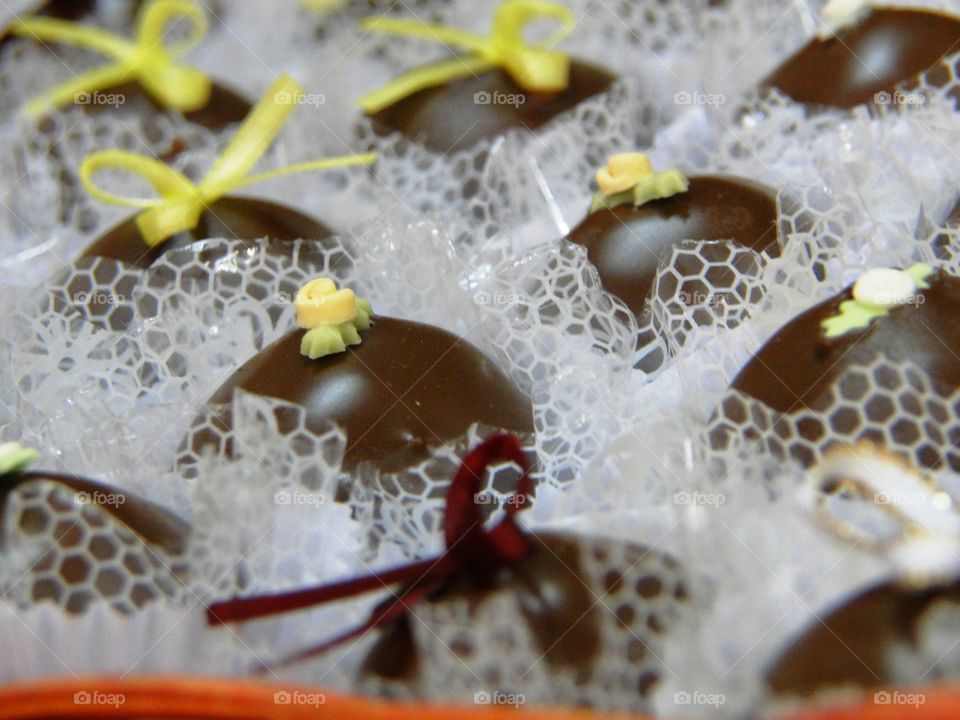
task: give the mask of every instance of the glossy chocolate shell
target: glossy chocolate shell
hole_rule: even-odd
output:
[[[251,241],[265,237],[269,239],[264,252],[287,256],[285,244],[296,239],[327,239],[333,234],[328,227],[299,212],[270,202],[238,197],[225,197],[213,203],[204,211],[196,228],[178,234],[151,248],[146,245],[133,219],[125,221],[107,232],[84,250],[75,263],[81,268],[91,263],[84,259],[100,257],[114,259],[128,267],[146,270],[165,252],[187,246],[197,240],[220,237],[242,241]],[[90,295],[90,289],[81,279],[74,279],[56,299],[57,308],[75,307],[89,319],[101,323],[113,330],[124,330],[133,318],[131,307],[113,302],[109,297],[97,295],[82,301],[76,299]],[[122,277],[123,268],[102,263],[94,274],[97,286],[112,285],[116,294],[130,299],[137,281],[136,274],[129,273]]]
[[[918,627],[926,611],[937,601],[948,600],[954,603],[960,602],[960,589],[956,586],[945,589],[910,590],[890,584],[882,584],[869,589],[812,621],[809,629],[777,659],[767,674],[767,680],[772,690],[783,695],[810,696],[825,690],[847,688],[880,689],[895,686],[899,680],[892,666],[891,651],[898,645],[910,648],[916,645]]]
[[[631,205],[622,205],[612,209],[601,209],[588,215],[568,236],[569,240],[586,248],[588,257],[598,270],[604,288],[621,299],[639,318],[645,313],[659,264],[669,259],[673,248],[685,240],[732,240],[742,246],[773,255],[779,255],[776,194],[764,187],[738,178],[715,176],[697,176],[689,179],[689,191],[668,198],[651,201],[637,208]]]
[[[214,202],[202,213],[197,227],[189,231],[179,233],[151,248],[146,245],[133,219],[127,220],[108,231],[84,250],[79,257],[101,257],[112,258],[139,269],[147,269],[166,251],[184,247],[195,241],[208,238],[221,238],[250,241],[265,237],[281,241],[300,239],[325,239],[334,234],[328,227],[299,212],[268,201],[228,196]]]
[[[452,599],[467,599],[473,607],[481,604],[490,593],[499,592],[515,593],[519,596],[522,618],[517,619],[527,624],[545,662],[555,666],[582,668],[589,667],[599,652],[601,633],[598,615],[602,611],[585,582],[580,560],[580,547],[574,539],[553,533],[541,533],[534,542],[530,555],[513,568],[503,572],[493,585],[481,585],[469,578],[459,579],[427,602],[440,603]],[[385,629],[364,662],[363,671],[393,680],[411,679],[419,665],[417,648],[411,631],[409,617],[405,616]]]
[[[838,381],[849,369],[870,366],[879,356],[894,362],[911,361],[925,372],[934,390],[945,397],[960,387],[960,328],[955,320],[960,301],[960,279],[940,272],[928,278],[929,289],[920,291],[916,302],[892,308],[887,315],[872,320],[868,326],[831,339],[822,337],[821,322],[837,314],[841,303],[852,298],[851,287],[792,319],[764,345],[734,379],[731,387],[782,413],[795,413],[805,408],[820,412],[829,409]],[[832,419],[830,428],[823,429],[819,423],[806,423],[800,432],[815,442],[824,432],[851,432],[857,428],[839,412]],[[889,403],[872,403],[868,396],[860,400],[867,418],[881,424],[889,424],[893,410]],[[944,461],[933,447],[923,448],[919,462],[930,467],[939,466]],[[860,437],[885,444],[884,434],[864,428]],[[894,436],[910,442],[914,426],[893,429]]]
[[[483,139],[492,139],[511,129],[524,128],[533,131],[585,100],[608,90],[615,80],[614,76],[602,69],[583,63],[571,61],[569,87],[561,93],[545,96],[524,92],[505,71],[496,69],[449,82],[444,85],[419,91],[372,115],[374,127],[379,133],[397,132],[439,154],[470,148]],[[516,98],[517,102],[509,102],[510,98]]]
[[[864,103],[871,103],[879,92],[892,93],[896,87],[935,67],[943,57],[960,50],[960,19],[925,10],[924,9],[874,9],[856,25],[840,31],[839,36],[825,39],[814,38],[778,68],[762,85],[776,88],[798,102],[817,107],[851,108]],[[946,83],[947,77],[933,80]]]
[[[314,361],[299,353],[304,330],[292,331],[243,365],[209,400],[213,403],[228,403],[236,388],[306,406],[308,426],[335,420],[348,434],[344,469],[350,473],[362,462],[371,462],[383,472],[396,472],[428,459],[431,449],[460,439],[474,422],[518,433],[532,433],[532,413],[530,401],[496,365],[464,339],[432,326],[386,317],[374,317],[371,328],[361,333],[362,344]],[[220,418],[228,426],[229,414]]]

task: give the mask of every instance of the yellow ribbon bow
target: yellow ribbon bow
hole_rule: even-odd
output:
[[[197,45],[207,33],[207,20],[203,9],[196,3],[189,0],[153,0],[140,11],[137,17],[136,40],[131,41],[100,29],[54,18],[30,17],[13,22],[10,29],[14,34],[44,42],[49,41],[66,43],[93,50],[114,58],[114,63],[80,75],[53,88],[28,103],[25,107],[26,114],[35,115],[74,101],[79,94],[90,93],[117,86],[135,79],[162,105],[187,112],[204,107],[210,97],[211,81],[199,69],[175,63],[175,59]],[[164,35],[169,23],[179,18],[189,19],[191,26],[190,35],[179,44],[169,47],[164,44]]]
[[[176,233],[196,227],[203,211],[207,206],[235,189],[275,177],[299,172],[373,163],[377,156],[372,153],[339,157],[296,164],[253,175],[247,174],[267,149],[296,106],[297,98],[303,94],[301,86],[289,76],[282,74],[251,111],[235,135],[199,185],[195,185],[189,178],[159,160],[123,150],[106,150],[91,154],[81,164],[80,177],[85,189],[94,197],[106,203],[146,209],[136,219],[136,223],[147,245],[151,247]],[[141,176],[152,185],[160,198],[131,198],[116,195],[103,190],[93,183],[91,175],[102,169],[125,170]]]
[[[421,90],[497,67],[504,69],[520,87],[531,92],[552,93],[566,89],[569,78],[569,57],[564,53],[548,49],[568,35],[575,23],[572,11],[549,0],[505,0],[496,11],[490,36],[486,37],[449,27],[384,18],[367,19],[361,23],[361,30],[430,39],[471,51],[473,56],[456,58],[431,64],[403,75],[381,88],[362,97],[359,102],[365,112],[372,114]],[[528,23],[543,18],[553,18],[562,22],[562,27],[547,39],[531,45],[523,39],[523,30]]]

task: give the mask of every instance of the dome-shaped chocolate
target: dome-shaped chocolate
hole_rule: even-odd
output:
[[[621,299],[639,318],[646,310],[659,264],[670,258],[671,251],[684,240],[731,240],[742,246],[773,255],[779,255],[776,194],[763,186],[739,178],[716,176],[696,176],[689,179],[689,190],[669,197],[650,201],[640,206],[620,205],[612,209],[602,208],[589,214],[568,236],[569,240],[586,248],[589,260],[596,266],[604,288]]]
[[[762,85],[775,88],[797,101],[810,106],[849,108],[874,101],[878,92],[892,93],[897,86],[935,67],[943,57],[960,50],[960,19],[925,10],[913,9],[874,8],[862,19],[851,27],[840,30],[836,37],[814,38],[781,65]]]
[[[348,444],[343,466],[349,473],[361,462],[371,462],[383,472],[396,472],[429,458],[431,449],[460,439],[474,422],[522,434],[533,432],[531,401],[490,359],[464,339],[430,325],[387,317],[373,317],[370,329],[361,332],[362,343],[345,351],[314,360],[300,354],[303,330],[292,331],[240,367],[211,398],[210,403],[228,403],[235,388],[305,406],[308,426],[333,421],[346,431]],[[229,414],[220,418],[225,428],[230,424]]]
[[[373,114],[374,127],[381,133],[395,131],[435,152],[442,154],[471,147],[483,139],[492,139],[511,129],[536,130],[564,112],[571,109],[584,100],[608,90],[615,80],[614,76],[602,69],[583,63],[571,61],[568,88],[554,95],[538,95],[524,91],[504,70],[495,69],[419,91]]]

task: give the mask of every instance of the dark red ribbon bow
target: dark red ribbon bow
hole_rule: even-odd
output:
[[[344,599],[400,583],[405,584],[389,598],[377,606],[363,624],[332,639],[297,653],[279,664],[290,664],[318,655],[343,642],[398,618],[412,605],[420,601],[458,575],[467,574],[481,581],[489,581],[498,570],[514,565],[527,556],[531,547],[528,537],[514,519],[516,512],[524,507],[532,489],[528,464],[517,437],[498,433],[490,437],[466,456],[448,490],[444,520],[445,552],[440,556],[358,578],[285,593],[215,602],[207,608],[208,624],[223,624],[259,618]],[[484,526],[476,498],[484,472],[489,465],[502,461],[513,461],[523,470],[515,492],[507,501],[502,519],[488,531]]]

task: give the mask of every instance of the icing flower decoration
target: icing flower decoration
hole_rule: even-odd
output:
[[[852,291],[853,299],[842,302],[839,307],[839,313],[822,321],[822,329],[825,338],[835,338],[852,331],[868,327],[872,320],[886,315],[891,308],[910,303],[914,300],[918,291],[929,287],[925,280],[934,272],[930,266],[923,264],[916,264],[905,270],[884,268],[868,270],[855,283]]]
[[[319,278],[309,282],[298,291],[295,300],[296,317],[298,326],[307,330],[301,342],[301,353],[312,360],[345,351],[346,347],[361,344],[359,331],[369,329],[372,308],[369,302],[356,296],[352,289],[338,289],[330,278]]]
[[[640,153],[621,153],[611,157],[605,167],[598,170],[595,177],[600,192],[594,196],[590,212],[603,208],[611,209],[621,205],[630,203],[638,207],[652,200],[666,198],[688,190],[689,184],[687,179],[680,170],[672,169],[667,171],[655,172],[647,155]]]
[[[822,9],[821,16],[823,23],[818,35],[823,40],[833,37],[843,30],[856,25],[868,15],[872,9],[870,0],[829,0]]]
[[[491,34],[487,37],[448,27],[379,17],[363,21],[360,26],[364,31],[415,37],[462,48],[469,51],[471,55],[438,62],[405,74],[380,89],[361,97],[360,104],[365,112],[373,114],[421,90],[480,73],[495,67],[504,69],[522,89],[535,93],[554,94],[567,88],[569,77],[569,58],[566,54],[550,49],[571,31],[575,22],[572,12],[562,5],[546,0],[504,0],[494,14]],[[524,27],[531,22],[542,18],[552,18],[561,22],[563,27],[542,42],[528,44],[523,37]]]
[[[92,50],[114,58],[113,63],[76,76],[33,99],[23,109],[27,115],[36,115],[75,101],[78,95],[107,89],[135,80],[161,105],[185,112],[197,110],[207,105],[211,91],[211,81],[201,70],[177,63],[176,59],[197,45],[207,33],[207,20],[204,10],[198,3],[187,0],[154,0],[143,7],[137,17],[136,39],[132,41],[93,27],[59,19],[42,17],[27,17],[12,23],[9,29],[13,34],[43,42],[61,42]],[[165,31],[170,23],[180,18],[189,19],[192,31],[184,41],[171,47],[164,44]]]
[[[39,453],[35,449],[23,447],[19,442],[9,442],[0,444],[0,476],[16,473],[20,472],[33,463],[39,457]]]
[[[823,525],[842,538],[882,553],[894,562],[900,572],[902,581],[914,586],[926,586],[938,582],[952,582],[960,573],[960,517],[951,496],[926,475],[897,455],[865,441],[854,445],[834,445],[808,473],[809,489],[813,491],[819,519]],[[840,517],[827,506],[827,499],[839,493],[849,501],[860,500],[872,504],[894,520],[900,531],[880,536],[871,534],[859,525]]]
[[[227,600],[210,605],[206,611],[209,625],[239,622],[341,600],[401,583],[401,587],[376,607],[366,622],[332,639],[300,652],[277,665],[288,665],[319,655],[337,645],[362,635],[401,617],[416,603],[426,599],[458,577],[468,577],[486,584],[501,571],[516,565],[529,555],[532,548],[532,539],[515,520],[516,513],[527,506],[532,487],[528,464],[517,437],[498,433],[488,438],[464,459],[447,492],[443,530],[446,549],[442,555],[363,577],[280,594]],[[485,526],[476,499],[486,467],[503,461],[514,462],[522,471],[515,493],[504,506],[504,517],[490,529]]]
[[[156,159],[123,150],[106,150],[91,154],[81,164],[80,177],[85,189],[94,197],[106,203],[144,208],[135,221],[146,244],[151,247],[179,232],[195,228],[204,209],[210,204],[236,189],[275,177],[294,173],[372,163],[377,157],[372,153],[339,157],[300,163],[253,175],[248,174],[273,141],[296,106],[289,99],[303,93],[301,86],[289,76],[283,74],[251,111],[235,135],[204,178],[197,184],[178,171]],[[158,193],[159,198],[128,198],[106,192],[93,183],[92,175],[102,169],[120,169],[139,175],[148,181]]]

